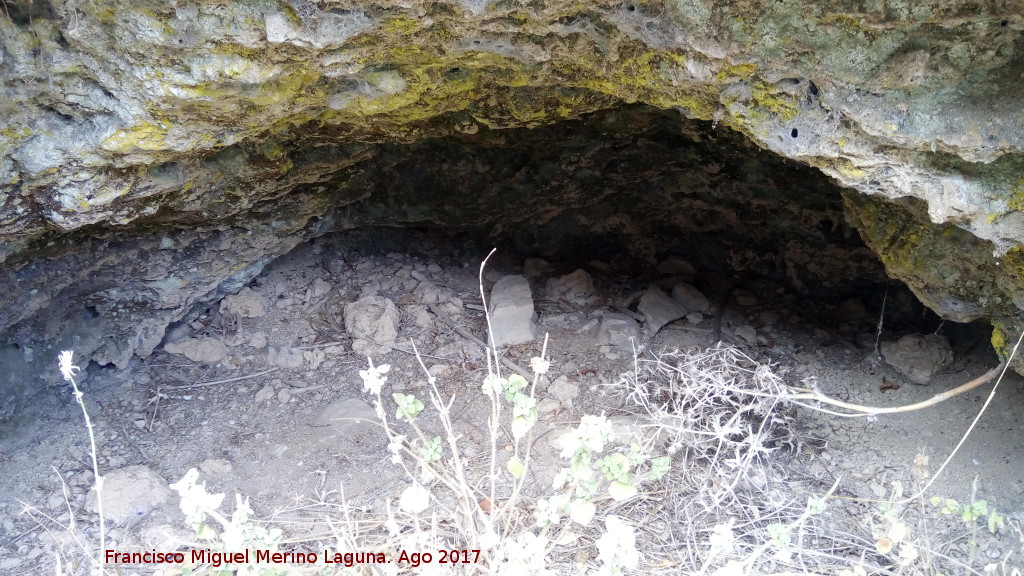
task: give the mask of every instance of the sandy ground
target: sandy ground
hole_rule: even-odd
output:
[[[424,301],[429,299],[458,326],[484,340],[486,332],[477,282],[478,261],[448,253],[440,241],[427,237],[411,252],[383,252],[343,240],[320,240],[276,261],[239,297],[172,331],[172,339],[215,339],[223,348],[191,350],[197,361],[163,348],[125,371],[87,365],[78,378],[98,435],[102,474],[145,465],[151,472],[140,495],[126,488],[121,502],[115,493],[108,498],[123,509],[108,537],[121,547],[166,546],[192,538],[167,484],[198,467],[210,491],[248,495],[257,516],[268,517],[312,503],[345,500],[380,509],[407,484],[404,472],[390,461],[383,433],[372,422],[339,420],[370,409],[358,372],[367,366],[366,354],[356,354],[344,322],[344,306],[373,294],[391,299],[400,315],[394,347],[371,351],[375,364],[390,363],[389,390],[426,396],[425,376],[411,349],[414,342],[440,389],[452,399],[458,426],[471,457],[486,450],[486,405],[478,388],[487,370],[483,350],[444,322]],[[95,538],[97,521],[87,505],[92,469],[82,415],[64,382],[38,392],[30,409],[8,417],[0,426],[0,571],[7,574],[54,574],[55,551],[75,549],[60,529],[75,514],[77,532]],[[800,313],[813,307],[771,286],[742,286],[728,301],[721,318],[722,337],[760,361],[770,362],[789,385],[814,385],[833,397],[858,404],[896,406],[921,401],[980,375],[998,363],[985,343],[956,351],[955,359],[925,386],[914,385],[894,368],[875,362],[872,346],[857,346],[858,333],[841,334],[825,306],[812,316]],[[993,390],[991,383],[929,409],[873,418],[839,418],[799,407],[794,414],[806,445],[782,458],[802,476],[826,485],[838,479],[842,497],[885,501],[897,480],[910,492],[916,477],[936,471],[963,436]],[[544,277],[533,281],[540,328],[548,334],[552,374],[541,392],[541,436],[535,447],[540,477],[557,465],[557,451],[548,437],[588,413],[630,414],[613,382],[634,369],[633,353],[596,344],[587,323],[640,286],[611,272],[610,262],[589,266],[596,285],[592,299],[582,304],[544,297]],[[1011,373],[1003,380],[973,432],[926,493],[966,503],[983,499],[1009,520],[1024,521],[1024,379]],[[1013,552],[1020,565],[1020,544],[1010,532],[970,534],[963,523],[942,517],[936,508],[931,541],[951,554],[962,553],[976,570]],[[640,352],[707,347],[714,336],[714,306],[703,317],[666,325]],[[509,347],[506,357],[524,366],[541,350],[539,342]],[[521,271],[522,259],[498,257],[486,280]],[[556,263],[552,277],[575,270],[577,263]],[[438,293],[424,296],[418,278],[429,278]],[[530,484],[530,494],[542,494],[544,482]],[[871,336],[869,317],[859,329]]]

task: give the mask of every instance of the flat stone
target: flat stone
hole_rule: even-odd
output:
[[[557,400],[550,398],[545,398],[539,401],[538,406],[537,406],[539,414],[547,416],[548,415],[553,414],[562,408],[562,404]]]
[[[420,281],[414,290],[414,294],[418,297],[420,302],[424,304],[431,304],[438,303],[441,298],[441,291],[436,285],[429,281]]]
[[[172,493],[165,480],[147,466],[135,465],[111,471],[103,475],[103,488],[102,493],[104,518],[109,522],[117,524],[132,524],[141,519],[152,510],[168,502]],[[98,501],[95,488],[92,488],[87,499],[87,507],[96,513]]]
[[[331,284],[320,278],[316,278],[313,282],[310,288],[312,297],[316,298],[320,298],[328,294],[332,288]]]
[[[884,342],[881,346],[881,350],[888,364],[903,374],[915,384],[928,384],[932,376],[949,365],[953,359],[953,352],[946,338],[942,336],[933,334],[926,335],[916,334],[909,334],[901,338],[896,342]]]
[[[657,271],[664,274],[677,275],[689,279],[695,278],[696,272],[696,268],[689,262],[677,255],[670,255],[660,262],[657,266]]]
[[[656,334],[665,324],[686,316],[688,312],[683,306],[671,298],[662,290],[652,285],[641,297],[638,309],[646,318],[645,333],[649,336]]]
[[[205,364],[210,364],[218,362],[226,356],[228,351],[227,347],[221,340],[211,337],[203,337],[201,338],[190,338],[181,342],[165,344],[164,348],[166,352],[174,354],[181,354],[193,361]]]
[[[556,380],[549,385],[547,391],[552,397],[558,400],[567,408],[571,408],[574,400],[580,395],[580,388],[579,384],[571,382],[564,376],[559,376]]]
[[[290,369],[302,368],[304,365],[304,355],[302,350],[284,346],[270,346],[267,350],[267,357],[268,363],[281,368]]]
[[[253,348],[261,349],[267,346],[268,342],[268,338],[265,332],[259,331],[247,334],[247,345]]]
[[[447,364],[435,364],[430,366],[429,366],[427,371],[431,376],[436,378],[442,376],[451,371],[451,366]]]
[[[660,427],[656,427],[644,428],[636,416],[621,414],[608,417],[608,422],[612,425],[613,438],[611,442],[616,445],[623,446],[628,446],[634,443],[645,444],[650,440],[657,436]]]
[[[490,338],[493,345],[502,346],[518,344],[533,341],[536,336],[536,315],[529,283],[523,275],[508,275],[498,280],[492,289],[488,304],[492,331]]]
[[[233,469],[232,464],[228,460],[220,458],[222,459],[208,459],[203,461],[199,466],[200,471],[212,477],[224,477],[231,473]]]
[[[222,313],[232,313],[244,318],[255,318],[262,317],[266,311],[265,302],[262,296],[247,287],[235,294],[229,295],[224,298],[221,303],[221,309]]]
[[[673,285],[671,297],[685,308],[688,313],[708,311],[709,306],[709,302],[706,296],[698,289],[689,283],[684,282],[680,282]]]
[[[310,370],[316,370],[326,360],[326,352],[321,349],[313,349],[302,351],[304,363]]]
[[[339,439],[348,439],[378,430],[382,430],[379,425],[380,420],[374,408],[369,403],[357,398],[344,398],[335,400],[322,409],[320,413],[309,424],[317,430],[313,433],[319,443],[335,444]]]
[[[323,408],[310,425],[317,427],[332,427],[339,431],[356,432],[368,426],[374,426],[379,420],[375,410],[369,403],[357,398],[346,398],[333,401]]]
[[[549,299],[555,300],[562,297],[575,304],[583,305],[589,302],[589,298],[593,295],[594,291],[593,279],[589,273],[582,269],[578,269],[569,274],[556,278],[549,279],[546,288],[546,294]]]
[[[734,334],[751,344],[756,344],[757,336],[755,328],[749,325],[742,325],[744,326],[739,326],[734,329]]]
[[[275,396],[275,391],[274,387],[270,385],[266,385],[257,392],[254,396],[254,400],[257,404],[261,404],[269,400]]]
[[[608,345],[631,350],[634,342],[640,342],[640,330],[637,321],[625,314],[619,313],[607,313],[602,316],[596,335],[596,345]]]

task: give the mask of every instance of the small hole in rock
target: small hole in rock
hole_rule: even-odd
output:
[[[1009,23],[1009,21],[1005,19],[1000,22],[1000,26],[1003,27],[1007,27]]]
[[[627,6],[627,10],[630,12],[635,12],[636,10],[636,6],[631,4]]]
[[[798,130],[797,128],[793,128],[790,133],[791,137],[793,138],[797,138],[798,136]]]

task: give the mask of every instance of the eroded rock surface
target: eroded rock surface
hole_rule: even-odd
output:
[[[846,207],[889,273],[905,281],[930,307],[948,318],[993,318],[997,349],[1021,327],[1024,287],[1018,258],[1024,235],[1024,121],[1018,102],[1024,59],[1024,4],[1020,1],[890,2],[860,6],[834,2],[543,2],[379,2],[371,5],[341,1],[102,3],[40,0],[7,4],[0,25],[0,262],[0,333],[48,358],[70,346],[98,363],[121,365],[158,347],[168,324],[193,315],[254,279],[266,263],[312,236],[369,223],[484,229],[543,249],[579,245],[578,230],[623,240],[651,259],[671,247],[643,242],[640,231],[678,232],[682,220],[691,239],[724,242],[721,256],[737,268],[787,276],[796,287],[813,294],[837,267],[845,281],[880,273],[864,254],[836,239],[850,233],[839,205],[816,193],[826,186],[792,165],[768,167],[757,148],[815,168],[849,189]],[[549,127],[571,120],[574,130],[541,132],[549,144],[539,149],[508,129]],[[917,198],[912,214],[887,218],[900,198]],[[765,238],[776,240],[756,252],[735,247]],[[671,125],[677,140],[647,138]],[[959,273],[967,268],[985,272],[971,281]],[[715,142],[749,159],[714,151]],[[958,252],[963,237],[973,248]]]

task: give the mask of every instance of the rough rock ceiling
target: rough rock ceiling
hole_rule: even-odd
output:
[[[982,2],[590,2],[334,2],[328,1],[152,2],[51,0],[11,5],[0,19],[0,117],[0,237],[0,328],[10,338],[49,339],[51,346],[76,337],[97,361],[119,363],[158,344],[166,323],[244,284],[270,259],[305,239],[332,229],[369,222],[459,222],[458,211],[481,207],[486,195],[445,195],[446,203],[416,204],[407,184],[430,176],[402,163],[402,154],[474,148],[479,155],[510,147],[511,129],[549,126],[636,101],[675,115],[650,114],[660,123],[684,116],[734,130],[756,146],[731,142],[737,150],[763,149],[819,170],[850,190],[846,208],[891,275],[904,280],[938,313],[957,319],[991,317],[1002,335],[1022,328],[1016,314],[1024,303],[1020,244],[1024,238],[1024,118],[1018,97],[1024,71],[1024,4],[1018,0]],[[651,146],[615,151],[616,160],[602,162],[602,147],[592,145],[594,173],[574,172],[546,190],[530,174],[491,174],[491,182],[515,185],[501,193],[553,221],[566,207],[522,201],[548,194],[608,230],[610,204],[589,204],[623,164],[652,159],[650,205],[680,200],[684,190],[715,181],[709,169],[694,183]],[[467,169],[453,190],[486,190]],[[34,317],[66,320],[78,314],[83,326],[70,332],[58,321],[27,323]],[[477,217],[507,227],[516,219],[498,210]],[[798,185],[776,182],[774,187],[747,186],[753,195]],[[803,197],[793,194],[782,209],[797,213]],[[703,213],[710,221],[730,212],[721,208]]]

